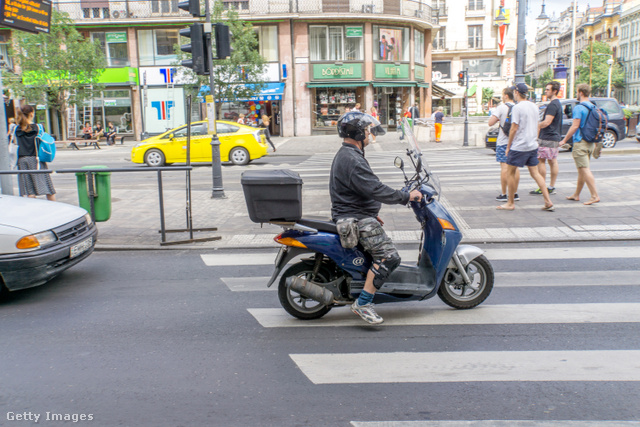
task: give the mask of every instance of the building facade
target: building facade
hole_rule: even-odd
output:
[[[640,0],[628,0],[623,4],[620,19],[620,59],[624,67],[625,79],[625,88],[619,99],[627,104],[640,105]]]
[[[456,115],[462,111],[464,94],[464,88],[458,85],[458,71],[468,70],[470,83],[469,114],[481,111],[483,88],[492,90],[496,99],[500,98],[502,89],[512,84],[515,76],[515,56],[517,37],[517,8],[515,0],[504,1],[504,20],[498,20],[500,13],[500,0],[433,0],[433,12],[438,16],[440,28],[435,34],[431,45],[433,49],[432,80],[434,85],[451,92],[453,96],[442,96],[433,98],[433,105],[443,105],[447,113]]]

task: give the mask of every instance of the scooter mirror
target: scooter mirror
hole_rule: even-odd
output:
[[[404,164],[403,160],[399,157],[396,157],[394,161],[395,168],[396,167],[400,169],[402,169],[404,168]]]

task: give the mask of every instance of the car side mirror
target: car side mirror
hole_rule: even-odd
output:
[[[169,139],[172,140],[174,139],[174,134],[172,133],[170,134],[169,135]]]
[[[572,118],[572,106],[570,105],[566,105],[564,111],[568,118]]]

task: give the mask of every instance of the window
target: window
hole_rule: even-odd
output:
[[[222,4],[224,9],[226,10],[233,9],[240,11],[248,11],[249,9],[249,1],[247,0],[224,0]]]
[[[140,62],[140,66],[166,65],[170,65],[177,60],[177,56],[174,51],[174,45],[177,45],[179,40],[178,30],[138,30],[138,46]]]
[[[216,122],[216,129],[217,133],[224,134],[234,133],[238,131],[240,127],[232,125],[223,123]]]
[[[473,26],[468,26],[468,47],[471,49],[482,49],[482,25],[475,25]]]
[[[268,62],[278,62],[278,37],[277,26],[257,26],[253,28],[258,41],[260,55]]]
[[[164,13],[177,12],[179,11],[178,6],[178,0],[151,0],[152,12],[155,13]]]
[[[445,49],[446,45],[445,35],[446,33],[446,29],[445,27],[441,27],[436,34],[436,36],[433,41],[433,48],[437,50],[441,50]]]
[[[447,16],[446,0],[432,0],[432,8],[433,14],[434,14],[438,16]]]
[[[127,47],[127,32],[95,32],[90,34],[92,41],[99,41],[107,60],[107,65],[110,67],[124,67],[129,66]]]
[[[311,61],[342,60],[355,61],[359,61],[363,59],[363,32],[361,26],[352,27],[338,26],[310,26],[310,55]]]
[[[410,61],[409,41],[410,33],[408,28],[394,28],[374,26],[373,31],[374,37],[377,37],[377,43],[374,38],[374,60],[381,61],[390,61],[394,62],[403,61]]]
[[[483,0],[469,0],[468,7],[469,10],[483,10],[484,8]]]
[[[501,75],[501,67],[502,59],[496,58],[492,59],[462,60],[462,69],[469,69],[469,78],[486,78],[497,77]]]
[[[420,64],[424,64],[425,50],[424,37],[424,33],[416,30],[414,32],[414,61]]]

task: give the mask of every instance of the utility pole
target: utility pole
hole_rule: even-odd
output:
[[[567,97],[569,99],[573,98],[574,94],[575,82],[575,68],[576,54],[575,50],[576,40],[576,22],[577,4],[577,0],[573,0],[572,23],[572,28],[571,51],[570,76],[570,88],[569,93]]]
[[[518,16],[517,39],[516,58],[515,83],[525,83],[525,78],[524,70],[525,68],[525,52],[526,46],[525,35],[526,13],[526,0],[518,0]]]
[[[220,142],[217,134],[216,123],[217,112],[215,95],[213,62],[212,41],[213,36],[209,1],[205,0],[205,15],[206,53],[209,70],[210,87],[211,97],[208,112],[208,117],[209,129],[213,131],[211,143],[212,151],[212,191],[211,198],[226,198],[224,191],[222,177],[220,151]]]
[[[468,117],[468,101],[469,79],[469,69],[468,66],[465,70],[465,94],[464,98],[465,104],[465,109],[464,132],[464,139],[463,146],[469,146],[468,133],[468,124],[469,126]]]

